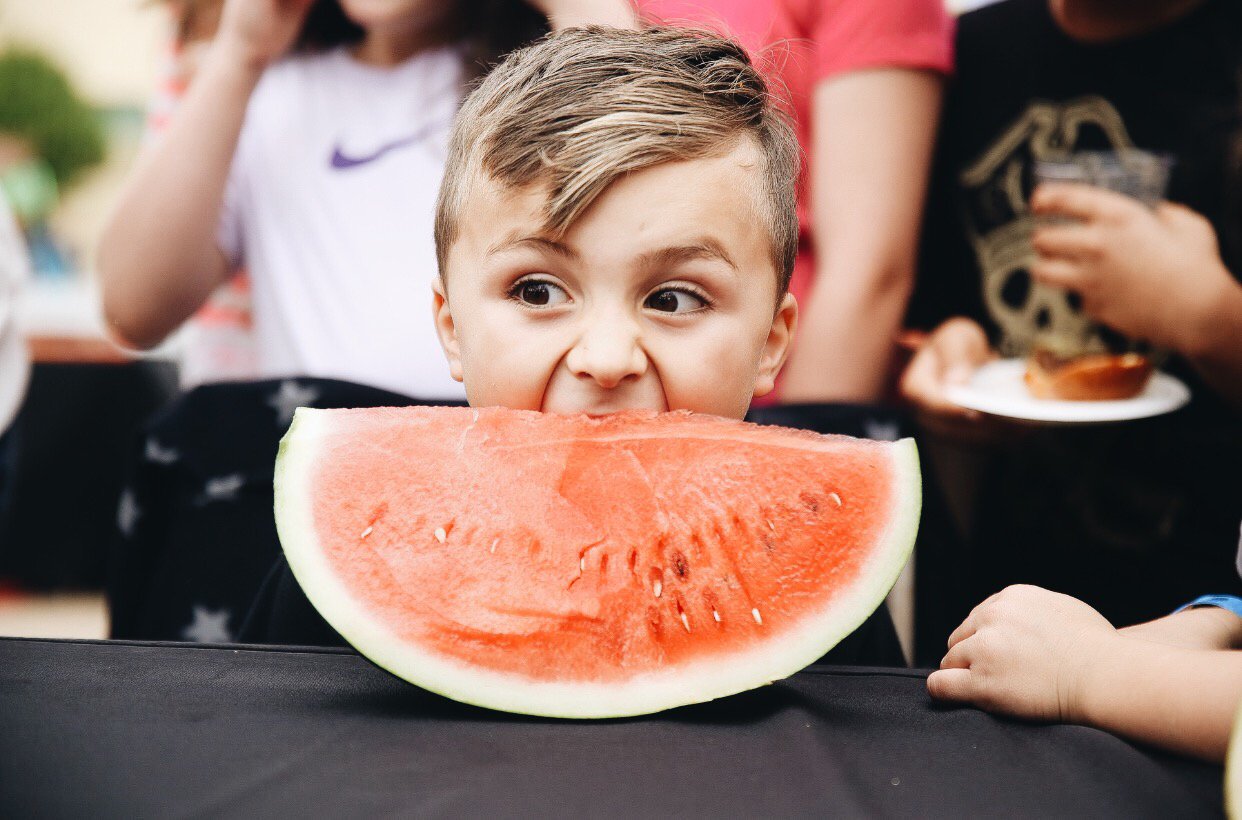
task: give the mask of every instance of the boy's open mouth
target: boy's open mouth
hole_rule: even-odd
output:
[[[660,412],[665,411],[666,407],[643,403],[635,403],[631,404],[590,405],[574,408],[567,408],[559,407],[552,411],[564,415],[583,415],[593,418],[597,418],[629,411],[639,411]]]
[[[589,391],[587,395],[574,395],[554,394],[545,396],[541,410],[562,415],[583,415],[594,418],[629,411],[663,412],[669,409],[662,392],[652,391],[624,391],[625,395],[602,395],[597,391]]]

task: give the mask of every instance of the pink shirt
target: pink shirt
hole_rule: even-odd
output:
[[[811,109],[813,90],[820,81],[854,70],[878,67],[900,67],[948,72],[952,69],[953,18],[944,10],[943,0],[637,0],[644,18],[669,24],[689,24],[725,33],[737,39],[780,85],[788,89],[798,139],[804,156],[803,182],[815,164],[811,149]],[[800,248],[790,289],[800,301],[806,296],[814,266],[807,184],[802,184],[799,197]]]

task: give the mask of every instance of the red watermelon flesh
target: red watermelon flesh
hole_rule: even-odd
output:
[[[278,531],[291,568],[320,614],[364,655],[406,680],[457,699],[498,709],[551,716],[596,717],[644,713],[731,694],[785,677],[816,659],[861,623],[881,602],[910,554],[922,495],[913,442],[883,443],[776,428],[687,413],[625,413],[595,419],[500,409],[387,408],[360,410],[299,410],[281,446],[275,475]]]

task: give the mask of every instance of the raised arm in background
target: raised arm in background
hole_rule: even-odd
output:
[[[216,241],[216,229],[228,175],[250,97],[265,67],[291,47],[314,0],[231,0],[225,6],[219,32],[182,105],[160,140],[138,163],[102,235],[98,257],[105,321],[119,342],[143,349],[158,343],[190,316],[225,278],[230,268]]]

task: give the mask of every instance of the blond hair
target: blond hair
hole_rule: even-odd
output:
[[[628,173],[666,162],[711,157],[728,153],[742,138],[753,138],[763,157],[760,216],[768,225],[779,296],[787,289],[797,249],[798,229],[795,202],[798,150],[793,132],[761,75],[738,43],[703,31],[667,28],[638,31],[591,27],[563,31],[513,53],[484,79],[463,104],[454,128],[436,212],[435,237],[439,267],[442,276],[472,184],[482,177],[515,188],[536,184],[547,187],[545,231],[561,235],[613,181]]]

